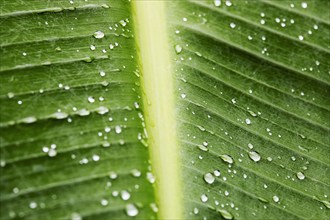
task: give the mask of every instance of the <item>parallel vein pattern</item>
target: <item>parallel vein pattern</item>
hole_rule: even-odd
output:
[[[216,1],[176,1],[168,5],[173,50],[174,64],[177,82],[177,106],[181,147],[182,169],[184,184],[185,215],[187,219],[261,219],[326,219],[330,217],[329,206],[330,186],[329,111],[330,71],[329,55],[330,28],[327,5],[328,1],[320,1],[318,5],[313,1],[304,1],[304,4],[293,1]]]
[[[154,199],[147,144],[140,98],[139,77],[131,17],[131,6],[129,1],[90,0],[86,1],[59,1],[1,1],[1,10],[0,55],[1,59],[0,76],[1,83],[0,98],[0,134],[1,170],[0,219],[112,219],[135,218],[154,219],[157,211]]]

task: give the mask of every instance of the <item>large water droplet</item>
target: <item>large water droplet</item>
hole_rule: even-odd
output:
[[[254,151],[250,151],[249,153],[249,157],[254,161],[256,162],[260,161],[261,157],[262,156],[258,155],[260,154]]]
[[[106,35],[101,31],[96,31],[93,35],[95,38],[100,39],[104,37]]]
[[[206,183],[210,184],[214,183],[215,179],[215,178],[211,173],[207,173],[204,175],[204,179]]]
[[[305,175],[301,172],[298,172],[296,175],[298,179],[302,180],[305,179]]]
[[[234,162],[232,157],[226,154],[222,155],[220,155],[220,158],[224,161],[230,164],[232,164]]]

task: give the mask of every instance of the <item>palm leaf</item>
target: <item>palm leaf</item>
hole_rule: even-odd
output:
[[[260,0],[246,1],[133,1],[108,1],[104,0],[72,1],[3,1],[0,8],[2,28],[0,32],[1,122],[1,174],[0,219],[123,219],[128,218],[151,219],[329,219],[330,165],[329,133],[330,35],[329,1],[297,2]]]

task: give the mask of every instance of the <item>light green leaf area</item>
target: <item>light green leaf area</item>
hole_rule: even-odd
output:
[[[330,219],[330,193],[330,43],[330,0],[283,1],[261,0],[220,0],[150,1],[149,8],[144,10],[139,1],[113,0],[63,0],[51,1],[31,0],[27,1],[5,0],[0,3],[0,83],[0,219],[164,219],[182,212],[183,219]],[[167,107],[168,112],[175,110],[176,139],[164,143],[178,143],[180,160],[161,154],[177,149],[175,144],[167,149],[156,149],[163,137],[172,137],[169,131],[173,126],[170,113],[163,118],[156,114],[163,111],[165,97],[175,97],[175,108]],[[148,79],[143,73],[158,74],[159,79],[169,79],[165,71],[167,67],[175,85],[175,91],[165,91],[164,83]],[[168,29],[156,27],[149,31],[147,27],[162,19],[166,21]],[[134,35],[155,38],[149,45]],[[182,203],[172,214],[162,211]],[[181,196],[176,194],[181,188],[172,184],[178,182],[182,184]],[[170,47],[170,64],[166,52],[160,51]],[[157,43],[167,41],[168,45],[156,47]],[[140,24],[148,18],[156,22]],[[173,172],[178,161],[180,168]],[[162,191],[167,187],[175,191]],[[157,71],[157,63],[163,68]],[[147,129],[154,130],[148,136]],[[174,163],[166,166],[165,161]]]
[[[1,79],[0,109],[1,125],[1,186],[0,207],[1,219],[120,219],[136,215],[145,219],[155,219],[153,186],[146,177],[149,172],[149,154],[146,145],[142,112],[139,107],[141,94],[139,85],[138,70],[133,32],[131,6],[128,1],[71,1],[64,1],[1,1],[1,47],[0,51],[1,63],[0,75]]]
[[[172,1],[168,6],[170,26],[170,32],[175,73],[177,84],[177,106],[181,151],[185,209],[184,214],[187,219],[298,219],[329,219],[330,168],[329,129],[329,90],[330,76],[329,51],[330,53],[329,1],[306,1],[307,7],[298,1],[216,1]]]

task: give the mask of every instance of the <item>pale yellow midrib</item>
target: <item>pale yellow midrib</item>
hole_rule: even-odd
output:
[[[146,124],[149,137],[150,154],[153,171],[156,177],[155,193],[159,208],[158,218],[162,219],[182,219],[182,196],[180,176],[180,172],[178,156],[179,149],[176,139],[176,122],[175,117],[173,79],[170,62],[169,49],[170,49],[167,37],[167,33],[165,7],[165,1],[133,1],[133,16],[135,27],[135,33],[137,45],[139,49],[139,56],[141,72],[141,83],[143,91],[144,109]]]

